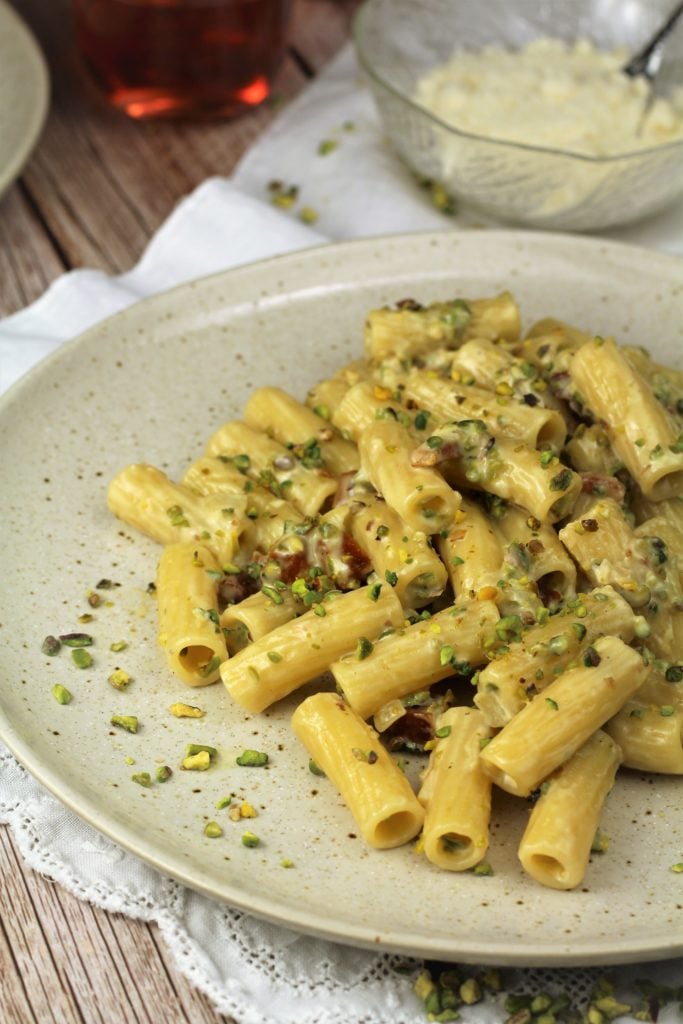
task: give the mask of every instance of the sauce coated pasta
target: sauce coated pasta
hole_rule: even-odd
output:
[[[236,704],[255,715],[317,679],[317,691],[298,701],[291,728],[328,782],[340,792],[367,843],[379,849],[416,841],[427,862],[448,871],[487,870],[492,789],[503,788],[519,800],[519,856],[522,867],[541,884],[573,889],[584,877],[602,808],[620,766],[683,775],[683,373],[654,364],[646,353],[548,317],[524,331],[519,307],[509,292],[491,298],[457,299],[424,306],[411,299],[368,313],[363,357],[313,388],[303,403],[273,386],[259,388],[248,401],[243,420],[220,425],[178,483],[147,464],[125,467],[109,485],[111,512],[164,545],[157,576],[161,644],[173,672],[193,688],[221,681]],[[423,756],[421,785],[415,790],[402,768],[402,752]]]

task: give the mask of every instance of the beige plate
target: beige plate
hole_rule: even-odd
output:
[[[204,893],[291,927],[340,941],[444,958],[517,964],[587,964],[672,956],[683,951],[683,878],[669,868],[683,858],[683,785],[679,779],[624,773],[609,801],[602,826],[612,840],[608,854],[594,858],[583,889],[569,894],[545,890],[521,874],[515,851],[527,812],[524,803],[496,798],[491,856],[494,878],[439,872],[409,848],[372,852],[356,837],[352,821],[326,780],[310,775],[307,756],[289,733],[290,702],[254,718],[233,706],[221,685],[191,692],[169,675],[155,642],[155,603],[144,591],[154,575],[158,548],[110,518],[104,503],[107,480],[127,462],[147,459],[177,478],[216,426],[239,413],[248,395],[259,384],[280,384],[302,397],[309,385],[360,353],[364,313],[369,307],[411,296],[421,300],[514,290],[527,321],[549,313],[631,343],[645,343],[663,359],[682,359],[683,262],[664,255],[589,239],[492,231],[395,237],[337,245],[223,273],[145,301],[98,326],[65,347],[19,382],[0,405],[3,558],[0,735],[40,782],[94,826],[169,875]],[[177,769],[187,741],[212,744],[221,752],[216,766],[204,774],[176,771],[170,782],[145,790],[131,782],[131,773],[166,763]],[[51,660],[39,650],[44,635],[87,628],[96,636],[93,670],[77,670],[66,651]],[[214,808],[217,799],[232,792],[249,799],[261,813],[250,825],[263,841],[257,850],[240,845],[242,827]],[[86,594],[104,576],[121,584],[87,627],[77,617],[88,609]],[[233,761],[245,746],[270,752],[270,769],[241,769]],[[207,709],[203,721],[175,720],[166,709],[183,698]],[[137,736],[110,729],[111,713],[137,714],[143,726]],[[118,664],[135,678],[126,694],[113,690],[106,678]],[[49,692],[59,681],[75,694],[70,706],[58,706]],[[203,837],[203,825],[211,818],[222,820],[226,834],[216,841]],[[110,642],[127,638],[128,650],[111,654]],[[295,861],[291,871],[280,867],[283,857]]]
[[[48,72],[41,50],[26,25],[4,0],[0,0],[0,195],[9,186],[19,173],[35,144],[42,128],[48,108],[49,90]]]

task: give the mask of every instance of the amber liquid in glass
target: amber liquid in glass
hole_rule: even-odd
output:
[[[189,116],[232,116],[264,101],[270,93],[272,81],[284,53],[290,0],[74,0],[77,42],[88,72],[110,103],[135,118],[155,118]]]

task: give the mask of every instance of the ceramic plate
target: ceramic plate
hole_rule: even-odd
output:
[[[42,128],[48,108],[49,84],[47,68],[39,46],[25,24],[8,4],[0,0],[0,195],[9,186],[19,173],[35,144]]]
[[[219,423],[238,415],[254,386],[280,384],[302,398],[309,386],[359,354],[366,309],[409,296],[422,300],[514,290],[528,322],[549,313],[631,343],[645,343],[661,358],[680,362],[683,348],[683,261],[654,253],[595,240],[494,231],[395,237],[336,245],[234,270],[147,300],[84,334],[32,371],[5,398],[0,407],[3,556],[0,735],[35,776],[95,827],[171,876],[204,893],[285,925],[335,940],[442,958],[518,964],[588,964],[670,956],[683,951],[683,878],[669,869],[683,858],[683,786],[680,779],[624,773],[609,800],[602,827],[612,839],[608,854],[592,859],[583,888],[569,894],[545,890],[522,874],[515,855],[526,814],[525,804],[496,795],[490,856],[494,877],[441,873],[408,847],[382,853],[367,849],[329,783],[308,773],[308,758],[289,732],[290,700],[257,717],[234,706],[221,685],[189,691],[168,672],[156,642],[155,606],[146,586],[154,577],[158,548],[109,516],[104,499],[108,479],[129,461],[150,461],[177,479]],[[41,654],[42,637],[85,628],[95,636],[92,669],[76,669],[65,650],[52,659]],[[216,765],[202,774],[177,770],[187,742],[211,744],[220,751]],[[259,818],[236,825],[214,807],[218,799],[232,792],[258,808]],[[175,768],[170,781],[146,790],[131,781],[132,772],[153,771],[159,763]],[[245,746],[267,751],[272,761],[267,770],[239,768],[234,758]],[[175,719],[168,706],[183,699],[206,709],[203,720]],[[119,584],[94,611],[88,607],[87,594],[104,577]],[[110,728],[111,714],[136,714],[142,724],[137,736]],[[115,691],[106,679],[117,665],[134,677],[126,693]],[[50,694],[57,681],[73,692],[73,703],[61,707]],[[202,834],[207,819],[220,819],[225,835],[212,841]],[[239,841],[246,825],[259,835],[262,845],[250,850]],[[110,643],[127,639],[127,650],[113,654]],[[78,620],[88,611],[95,617],[86,628]]]

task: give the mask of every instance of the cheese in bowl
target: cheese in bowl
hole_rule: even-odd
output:
[[[679,88],[668,98],[653,96],[651,85],[644,76],[630,77],[621,70],[629,57],[625,49],[601,51],[585,38],[569,45],[555,38],[537,38],[516,51],[490,45],[475,53],[458,49],[448,63],[433,68],[419,80],[414,98],[423,108],[461,131],[521,144],[560,149],[588,156],[609,157],[683,138],[683,88]]]

